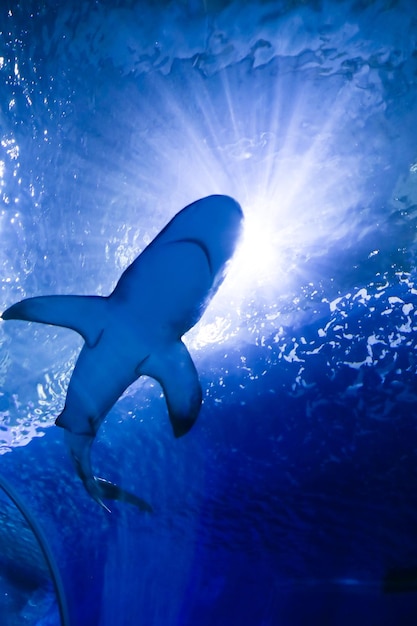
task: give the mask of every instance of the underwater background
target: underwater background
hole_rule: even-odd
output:
[[[86,494],[54,420],[63,408],[66,388],[83,339],[69,330],[22,322],[0,323],[0,487],[5,479],[0,498],[0,623],[4,626],[70,624],[80,626],[282,626],[325,625],[410,626],[417,623],[417,285],[416,262],[417,177],[417,4],[412,0],[96,0],[8,0],[0,8],[0,311],[22,298],[50,294],[108,295],[123,271],[177,211],[194,200],[213,193],[230,194],[243,206],[246,230],[227,277],[200,322],[185,338],[200,375],[205,400],[197,423],[187,436],[174,440],[160,386],[150,379],[139,379],[113,408],[100,429],[92,452],[95,471],[152,503],[153,514],[143,513],[125,503],[112,503],[110,515]]]

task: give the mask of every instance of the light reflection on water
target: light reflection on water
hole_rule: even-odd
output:
[[[226,25],[237,8],[233,2],[214,24],[209,38],[199,36],[208,29],[206,16],[195,16],[192,39],[173,39],[159,31],[157,51],[146,34],[128,51],[125,40],[109,38],[109,24],[120,24],[132,34],[141,28],[137,16],[127,25],[125,13],[101,7],[101,19],[93,13],[75,25],[71,47],[57,34],[64,29],[65,13],[61,14],[55,27],[43,31],[44,60],[26,61],[24,45],[15,47],[16,59],[1,57],[0,70],[9,79],[9,113],[1,141],[0,172],[3,202],[0,258],[2,309],[21,298],[46,293],[109,294],[123,270],[176,212],[196,198],[213,193],[229,193],[241,203],[245,214],[245,233],[227,276],[200,323],[185,338],[197,360],[209,363],[213,381],[226,380],[221,355],[231,350],[241,354],[232,367],[246,380],[240,358],[252,344],[268,351],[271,367],[281,359],[301,359],[299,328],[322,319],[316,331],[324,344],[338,314],[337,297],[350,309],[348,294],[367,286],[379,274],[408,262],[414,245],[412,205],[416,196],[415,149],[412,138],[413,118],[405,119],[398,107],[412,101],[412,91],[405,78],[416,65],[397,22],[391,22],[391,30],[369,36],[366,14],[352,16],[348,23],[339,15],[331,25],[322,14],[303,8],[304,30],[295,14],[280,17],[250,3],[234,16],[249,32]],[[3,354],[0,370],[9,408],[2,411],[5,449],[26,443],[57,417],[79,345],[67,333],[14,326],[0,328]],[[388,350],[414,329],[414,310],[403,314],[391,340],[383,339]],[[69,65],[66,79],[57,58],[90,59],[75,68]],[[103,46],[88,38],[89,23],[103,33]],[[253,46],[252,35],[263,32],[266,40]],[[376,294],[361,304],[370,313]],[[347,360],[355,368],[369,361],[370,354],[362,361]],[[48,52],[53,44],[61,51],[54,59]],[[171,35],[179,28],[176,16],[171,26]],[[38,80],[40,66],[49,82]],[[365,32],[362,43],[356,33]]]

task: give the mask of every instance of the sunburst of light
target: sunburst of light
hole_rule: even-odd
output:
[[[241,67],[231,67],[208,78],[187,65],[186,71],[179,68],[167,76],[156,75],[144,77],[141,95],[137,102],[138,129],[132,129],[132,137],[137,136],[137,158],[125,164],[132,172],[131,198],[143,198],[143,188],[150,190],[140,215],[146,225],[160,227],[183,206],[201,197],[214,193],[227,193],[239,200],[245,215],[244,235],[229,268],[229,274],[203,318],[195,342],[202,346],[205,324],[212,330],[216,320],[230,320],[240,313],[240,327],[246,325],[244,311],[257,300],[275,307],[278,297],[294,298],[301,284],[310,280],[315,259],[325,256],[330,245],[342,241],[348,232],[354,232],[355,224],[349,217],[349,209],[357,204],[363,192],[360,158],[342,144],[345,111],[349,108],[353,96],[348,85],[337,86],[330,96],[322,96],[314,81],[294,85],[288,95],[289,78],[278,75],[274,68],[247,69],[243,80]],[[330,113],[321,105],[324,97],[332,104]],[[136,210],[129,217],[138,220]]]

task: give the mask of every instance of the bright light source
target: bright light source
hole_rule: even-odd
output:
[[[245,207],[246,213],[242,238],[231,264],[230,271],[233,278],[228,282],[233,284],[236,280],[238,288],[247,291],[270,280],[273,275],[278,277],[282,270],[280,252],[280,241],[279,232],[276,227],[274,215],[271,207],[264,209],[260,207]]]

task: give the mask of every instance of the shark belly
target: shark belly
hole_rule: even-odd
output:
[[[156,379],[166,391],[170,389],[169,397],[175,394],[177,388],[181,390],[181,401],[177,398],[174,420],[185,419],[194,401],[187,399],[189,394],[177,382],[177,364],[185,362],[184,346],[178,344],[180,337],[201,318],[212,282],[210,271],[206,256],[199,246],[191,242],[166,244],[161,251],[142,260],[139,275],[129,276],[135,283],[137,290],[129,303],[122,294],[109,301],[109,326],[113,317],[119,320],[118,330],[105,328],[99,341],[93,348],[84,345],[77,361],[68,388],[64,410],[56,420],[56,424],[74,434],[95,436],[105,416],[128,387],[141,375],[146,374]],[[193,386],[192,398],[201,396]],[[193,270],[191,278],[188,274],[191,266]],[[194,371],[187,378],[194,379]],[[169,369],[163,366],[169,362]],[[188,367],[183,365],[182,370]]]
[[[130,272],[120,280],[111,298],[117,307],[125,308],[128,303],[129,317],[142,332],[146,328],[145,336],[152,337],[157,341],[179,338],[199,320],[206,306],[213,283],[213,279],[206,254],[198,243],[186,241],[179,241],[161,245],[156,249],[145,251],[130,268]]]
[[[105,332],[98,345],[92,349],[85,345],[82,349],[71,377],[67,392],[66,400],[64,409],[56,421],[57,425],[66,429],[73,434],[95,436],[103,419],[118,399],[137,377],[135,370],[136,362],[126,364],[126,352],[121,344],[115,344],[113,338],[108,338]]]

